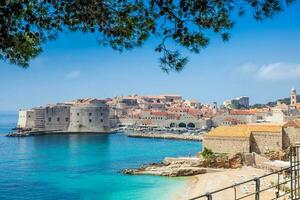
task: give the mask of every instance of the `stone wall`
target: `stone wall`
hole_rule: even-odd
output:
[[[275,133],[269,132],[252,132],[250,139],[250,151],[253,152],[260,154],[270,151],[275,151],[282,150],[282,132]]]
[[[38,107],[40,108],[35,108],[28,110],[20,110],[19,112],[19,116],[18,120],[17,127],[23,129],[31,129],[34,131],[44,131],[45,129],[45,108],[43,107]]]
[[[34,110],[20,110],[18,114],[19,114],[18,119],[17,127],[20,128],[25,129],[29,129],[34,127],[35,125],[34,123],[35,115],[33,111]]]
[[[250,151],[250,145],[249,138],[247,137],[234,137],[236,138],[230,137],[220,137],[204,136],[203,139],[203,146],[209,149],[216,153],[227,153],[231,154],[242,153],[249,153]]]
[[[34,123],[33,130],[38,131],[45,131],[45,125],[46,111],[45,113],[46,108],[44,107],[36,107],[38,108],[33,108],[34,116]]]
[[[72,106],[70,110],[70,123],[68,131],[71,132],[108,132],[110,128],[109,123],[109,109],[107,105],[103,104],[104,105],[82,105]]]
[[[46,107],[45,127],[46,130],[51,131],[67,131],[69,126],[70,118],[70,106],[64,105],[54,105],[56,106],[52,106]]]
[[[290,146],[291,145],[295,145],[295,142],[300,142],[300,128],[290,127],[285,127],[283,130],[283,147],[286,148]]]
[[[255,166],[262,169],[269,169],[270,166],[266,164],[270,162],[270,160],[262,156],[255,153],[253,153],[254,160],[255,162]]]

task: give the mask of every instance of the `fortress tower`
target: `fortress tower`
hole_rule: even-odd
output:
[[[292,106],[296,106],[297,102],[297,93],[295,88],[293,88],[291,89],[290,104]]]

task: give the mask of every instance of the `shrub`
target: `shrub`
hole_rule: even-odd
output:
[[[202,153],[201,154],[204,159],[205,159],[212,156],[213,155],[215,154],[212,152],[213,151],[205,147]]]

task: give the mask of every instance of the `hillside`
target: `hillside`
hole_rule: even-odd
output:
[[[284,98],[276,100],[277,101],[272,101],[265,104],[255,104],[250,107],[253,108],[259,108],[272,107],[276,105],[278,100],[279,102],[280,100],[280,102],[285,104],[290,105],[290,97],[286,98]],[[300,95],[297,95],[297,103],[300,103]]]

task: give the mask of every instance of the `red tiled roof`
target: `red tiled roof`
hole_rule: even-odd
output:
[[[232,115],[255,115],[256,114],[256,110],[231,110],[230,113]]]
[[[166,112],[150,112],[151,115],[160,116],[166,116],[169,114]]]

